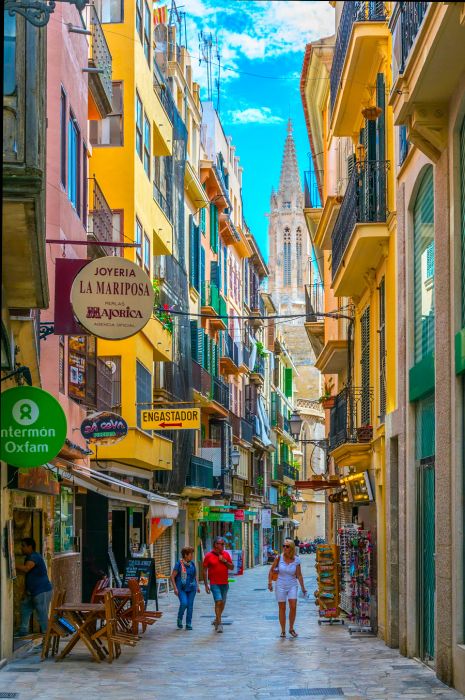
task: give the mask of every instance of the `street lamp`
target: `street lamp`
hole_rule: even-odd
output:
[[[291,416],[289,420],[290,427],[292,435],[296,440],[299,436],[302,428],[303,421],[300,415],[297,411],[294,411]]]
[[[237,468],[240,462],[240,453],[237,447],[233,447],[230,452],[230,458],[232,467]]]

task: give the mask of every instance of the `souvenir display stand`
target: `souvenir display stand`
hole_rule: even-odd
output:
[[[315,592],[315,603],[319,608],[319,615],[318,624],[326,623],[330,624],[339,623],[344,624],[344,620],[340,616],[340,575],[339,554],[337,545],[331,545],[323,544],[317,546],[316,555],[316,568],[317,572],[318,588]]]
[[[339,550],[341,567],[341,607],[348,614],[350,622],[349,632],[363,632],[372,633],[371,620],[371,556],[372,548],[370,531],[358,529],[355,525],[342,527],[338,533]]]

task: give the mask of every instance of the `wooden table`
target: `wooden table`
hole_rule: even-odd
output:
[[[94,659],[98,662],[105,658],[108,653],[101,640],[93,640],[92,636],[95,631],[95,625],[97,621],[105,618],[105,605],[98,603],[75,603],[73,604],[63,604],[56,608],[56,612],[62,615],[75,627],[76,631],[73,635],[60,654],[56,657],[56,661],[61,660],[72,650],[79,640],[82,640],[91,653]]]

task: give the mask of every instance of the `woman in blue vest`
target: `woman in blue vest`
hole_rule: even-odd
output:
[[[196,593],[200,591],[197,579],[196,567],[193,561],[194,548],[190,547],[184,547],[181,551],[181,558],[175,566],[171,574],[171,580],[174,589],[174,593],[178,596],[180,604],[177,621],[177,627],[182,630],[184,612],[187,611],[186,618],[186,630],[192,630],[192,619],[194,602]]]

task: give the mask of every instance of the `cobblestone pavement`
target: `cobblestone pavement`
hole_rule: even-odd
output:
[[[91,662],[85,648],[77,648],[62,663],[48,660],[41,664],[38,651],[10,664],[0,671],[0,693],[16,692],[18,700],[69,700],[75,698],[86,700],[125,700],[140,698],[153,700],[214,698],[241,700],[314,696],[352,700],[458,698],[463,696],[440,683],[432,672],[421,664],[403,657],[375,637],[351,638],[345,626],[318,626],[316,608],[312,600],[299,602],[296,627],[300,637],[281,639],[274,596],[267,591],[267,567],[258,567],[237,578],[230,588],[224,634],[216,634],[212,626],[212,598],[203,592],[197,596],[192,631],[176,629],[176,600],[173,594],[160,596],[160,606],[164,613],[163,618],[148,630],[136,648],[123,647],[122,656],[112,664]],[[303,556],[303,568],[307,588],[311,594],[316,586],[312,556]]]

